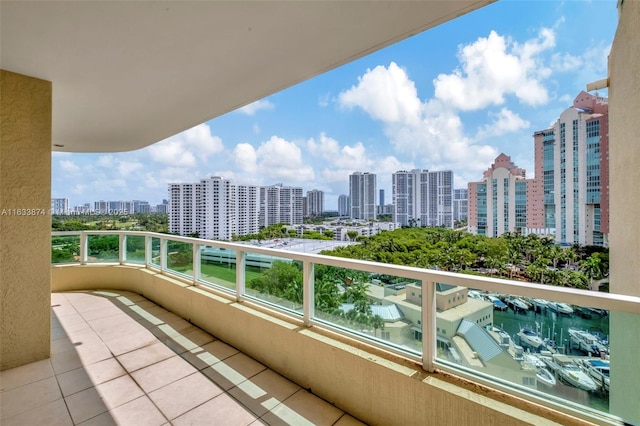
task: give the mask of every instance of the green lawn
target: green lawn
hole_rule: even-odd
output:
[[[203,263],[201,266],[201,278],[226,287],[235,287],[236,277],[236,271],[235,266],[230,267],[226,264],[217,264]],[[253,279],[261,275],[262,272],[257,268],[247,267],[245,273],[245,278],[247,283]],[[188,273],[192,273],[192,264],[179,267],[170,268],[178,272]]]

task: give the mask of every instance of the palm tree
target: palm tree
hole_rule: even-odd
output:
[[[580,269],[589,279],[589,288],[592,288],[594,279],[599,278],[603,276],[603,266],[601,258],[598,253],[594,253],[589,257],[581,262]]]
[[[378,315],[373,315],[370,320],[370,324],[374,329],[374,336],[378,337],[377,336],[377,329],[385,330],[384,329],[384,322],[383,318]]]

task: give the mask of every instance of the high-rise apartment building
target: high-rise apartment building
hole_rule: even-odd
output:
[[[338,197],[338,212],[339,216],[350,216],[350,200],[348,195],[344,194],[343,194]]]
[[[64,215],[69,213],[69,198],[51,198],[51,214]]]
[[[483,182],[469,183],[469,231],[496,237],[507,231],[552,235],[558,244],[608,245],[609,219],[609,153],[608,99],[582,92],[574,100],[572,106],[563,111],[551,128],[534,132],[535,170],[535,179],[524,180],[524,171],[514,166],[506,155],[502,154],[485,174]]]
[[[608,245],[609,219],[609,152],[608,99],[590,94],[583,91],[575,98],[571,107],[564,110],[551,128],[534,133],[536,184],[536,192],[531,194],[531,208],[535,210],[536,221],[530,225],[529,232],[554,232],[556,242],[564,244]]]
[[[307,202],[307,210],[306,214],[309,216],[321,216],[324,210],[324,192],[319,190],[315,190],[308,191],[306,196]]]
[[[259,221],[260,225],[264,227],[279,223],[284,223],[294,225],[303,223],[303,196],[302,188],[298,187],[290,187],[279,184],[270,186],[260,187],[260,217]]]
[[[179,183],[169,184],[169,231],[181,235],[198,234],[200,238],[223,240],[230,240],[233,235],[244,235],[257,233],[259,229],[258,222],[259,217],[258,186],[241,185],[235,186],[230,180],[215,176],[196,183]]]
[[[482,181],[468,183],[469,215],[468,228],[471,233],[493,237],[501,235],[506,232],[523,232],[527,225],[527,193],[528,185],[533,185],[533,180],[526,180],[526,171],[516,166],[507,155],[501,153],[489,169],[484,172]]]
[[[94,202],[94,212],[102,214],[122,215],[131,214],[133,213],[133,201],[125,201],[121,200],[117,201],[107,201],[101,200]]]
[[[468,189],[454,189],[453,208],[453,217],[454,221],[457,221],[467,219],[468,215]]]
[[[349,178],[350,219],[376,220],[376,175],[368,172],[354,172]]]
[[[453,227],[453,171],[432,171],[415,169],[410,171],[398,171],[392,175],[393,221],[405,226],[444,226],[449,228]]]

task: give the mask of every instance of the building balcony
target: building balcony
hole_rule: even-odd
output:
[[[413,424],[482,424],[620,424],[637,420],[621,418],[609,410],[610,400],[621,392],[637,392],[637,384],[623,380],[629,365],[616,364],[615,352],[627,350],[613,329],[619,318],[637,317],[640,303],[637,297],[583,291],[414,268],[276,250],[252,246],[151,233],[99,232],[54,233],[53,248],[66,247],[80,254],[74,263],[52,264],[52,359],[2,372],[4,405],[23,392],[35,400],[16,405],[34,409],[3,411],[3,422],[37,414],[39,410],[60,410],[61,416],[78,424],[86,420],[108,419],[119,424],[130,424],[127,416],[148,410],[159,420],[178,424],[223,406],[249,423],[284,424]],[[532,358],[549,356],[545,350],[566,354],[576,361],[596,358],[567,335],[571,324],[580,324],[578,317],[549,312],[494,311],[491,303],[470,297],[480,293],[502,294],[507,301],[519,297],[557,302],[603,310],[597,320],[612,342],[598,357],[611,365],[611,384],[584,390],[570,384],[558,369],[553,375],[558,383],[550,386],[538,375]],[[384,317],[384,324],[374,324],[327,308],[319,296],[327,274],[342,278],[341,291],[348,291],[349,285],[366,281],[367,297],[377,303],[370,308]],[[290,265],[302,271],[299,294],[288,297],[256,287],[254,279],[277,263]],[[555,337],[557,346],[543,350],[524,343],[513,330],[529,324],[542,337]],[[77,414],[73,400],[87,397],[97,404],[88,414]],[[61,390],[41,394],[25,386],[54,386],[57,381]],[[189,398],[191,381],[209,390]],[[98,249],[108,238],[117,240],[117,250]],[[123,394],[112,397],[109,392],[118,380]],[[76,386],[66,390],[68,375],[82,383]],[[394,305],[401,318],[384,315]],[[13,379],[34,367],[27,379]],[[314,409],[297,399],[315,401]],[[118,376],[108,376],[117,363]],[[226,348],[223,355],[214,347]],[[133,368],[126,361],[136,359]]]

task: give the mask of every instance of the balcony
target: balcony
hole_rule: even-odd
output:
[[[106,298],[117,290],[134,303],[148,299],[172,313],[149,307],[148,312],[160,311],[177,324],[166,333],[155,319],[148,324],[169,349],[187,358],[206,349],[209,335],[251,358],[255,364],[267,367],[324,401],[319,404],[371,424],[422,424],[426,418],[445,424],[477,424],[478,417],[516,423],[617,424],[624,422],[609,411],[609,401],[621,391],[634,392],[638,384],[623,382],[627,366],[615,363],[615,350],[624,350],[624,342],[610,341],[614,356],[602,355],[611,366],[611,391],[602,386],[587,391],[570,384],[549,366],[541,367],[555,372],[556,386],[542,382],[529,355],[540,356],[543,352],[523,343],[509,328],[508,315],[492,309],[491,303],[467,297],[478,292],[502,293],[511,301],[517,297],[537,299],[599,309],[608,313],[597,321],[604,327],[614,327],[616,317],[637,316],[640,300],[636,297],[582,291],[413,268],[275,250],[259,247],[150,233],[126,232],[54,233],[54,248],[64,244],[79,255],[76,262],[52,265],[53,306],[60,297],[69,299],[90,294]],[[391,312],[380,325],[327,308],[314,294],[325,279],[322,274],[363,281],[374,274],[394,283],[383,287],[375,278],[366,283],[368,297]],[[540,326],[539,335],[561,336],[554,351],[571,355],[574,360],[594,359],[569,338],[560,313],[514,313],[510,320],[535,327],[534,317]],[[254,279],[277,263],[291,265],[303,272],[298,294],[286,296],[256,288]],[[119,304],[141,323],[148,321],[144,309],[152,302],[144,301],[137,311]],[[236,401],[257,417],[252,394]],[[98,250],[104,237],[117,240],[116,250]],[[103,332],[114,338],[128,333],[118,328]],[[131,353],[132,348],[116,349],[115,358]],[[173,341],[170,333],[183,327],[186,332]],[[210,367],[198,361],[193,367],[201,371]],[[58,336],[54,320],[52,338]],[[295,412],[313,423],[304,412]],[[544,322],[556,318],[554,324]]]
[[[52,294],[52,309],[51,358],[0,373],[2,384],[1,412],[3,425],[78,424],[162,425],[213,424],[245,425],[254,424],[317,424],[358,425],[357,420],[240,352],[138,294],[124,291],[81,291]]]

